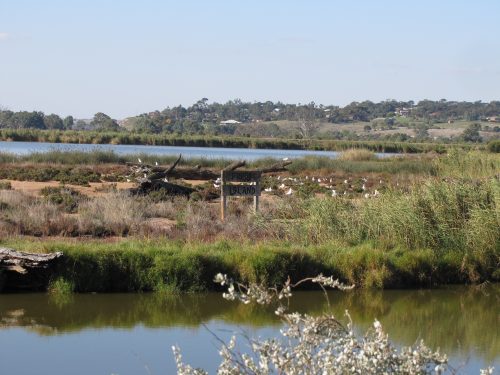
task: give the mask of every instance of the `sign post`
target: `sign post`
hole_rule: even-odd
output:
[[[254,211],[258,212],[259,207],[260,185],[261,171],[223,171],[221,173],[221,220],[224,221],[226,216],[227,202],[227,197],[234,196],[254,196]],[[226,184],[229,182],[239,182],[239,184]]]

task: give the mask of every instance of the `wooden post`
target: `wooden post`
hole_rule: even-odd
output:
[[[224,178],[224,174],[222,170],[221,173],[221,181],[220,185],[221,191],[221,221],[224,221],[225,219],[226,213],[227,199],[224,190],[224,185],[225,183]]]
[[[254,197],[254,211],[256,214],[259,210],[259,196],[257,193]],[[256,181],[255,183],[256,187],[256,191],[260,191],[260,181]]]

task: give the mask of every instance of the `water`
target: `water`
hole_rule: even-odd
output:
[[[277,334],[280,324],[272,309],[224,301],[219,294],[210,293],[201,295],[161,296],[153,294],[93,294],[56,298],[43,294],[0,294],[0,374],[121,374],[172,374],[176,372],[170,346],[177,344],[182,348],[184,360],[194,366],[202,367],[214,373],[219,359],[217,352],[220,345],[211,332],[225,340],[234,332],[263,337]],[[396,345],[410,345],[422,338],[433,349],[439,348],[450,356],[450,361],[464,373],[478,373],[478,369],[492,364],[500,370],[500,342],[499,338],[500,316],[500,285],[492,285],[481,290],[469,287],[453,287],[436,290],[424,290],[331,292],[332,311],[340,318],[345,308],[349,310],[358,332],[363,333],[377,317],[382,322]],[[291,309],[298,311],[318,314],[329,309],[322,294],[318,292],[297,292],[291,300]]]
[[[266,149],[228,148],[202,147],[162,146],[134,145],[116,145],[104,144],[100,145],[90,144],[71,144],[51,143],[29,142],[0,142],[0,152],[5,152],[20,155],[24,155],[36,152],[42,153],[55,150],[66,151],[81,151],[88,152],[96,150],[105,151],[112,151],[119,155],[138,154],[145,154],[165,156],[175,156],[182,154],[184,158],[215,158],[253,160],[269,157],[279,159],[287,157],[294,158],[310,155],[323,156],[334,158],[338,156],[338,152],[330,151],[286,150]],[[376,154],[380,157],[391,155],[392,154]]]

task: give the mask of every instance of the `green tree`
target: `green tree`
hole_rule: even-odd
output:
[[[482,142],[482,137],[481,137],[479,132],[481,129],[481,125],[476,123],[469,125],[464,131],[462,135],[462,140],[466,142],[473,142],[475,143]]]
[[[9,127],[18,129],[29,128],[41,129],[45,129],[44,116],[43,112],[35,112],[20,111],[22,112],[17,112],[13,114],[10,119],[10,125]]]
[[[54,114],[50,114],[50,115],[44,117],[44,122],[45,128],[50,129],[57,129],[61,130],[64,129],[64,125],[63,121],[58,115]]]
[[[95,130],[100,131],[118,131],[120,128],[116,121],[112,119],[107,115],[101,112],[99,112],[94,115],[91,125]]]
[[[72,128],[74,124],[74,119],[72,115],[65,117],[63,121],[64,127],[66,129],[70,129]]]

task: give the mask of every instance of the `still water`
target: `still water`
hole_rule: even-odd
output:
[[[20,155],[24,155],[36,152],[46,152],[55,150],[66,151],[79,151],[88,152],[96,150],[107,151],[112,151],[119,155],[138,154],[161,155],[172,156],[181,154],[186,158],[197,158],[201,157],[210,158],[216,158],[254,160],[269,157],[279,159],[287,157],[292,158],[302,157],[308,155],[324,156],[334,158],[338,156],[338,152],[327,151],[289,150],[267,149],[231,148],[201,147],[161,146],[137,145],[116,145],[104,144],[100,145],[90,144],[72,144],[50,143],[28,142],[0,142],[0,152],[5,152]],[[392,154],[377,154],[379,157],[391,155]]]
[[[264,337],[278,334],[280,323],[270,308],[224,301],[219,293],[168,296],[152,294],[91,294],[57,298],[42,294],[0,294],[0,374],[108,374],[133,375],[144,374],[175,374],[175,368],[171,348],[175,343],[181,347],[185,361],[196,367],[202,367],[214,373],[218,363],[218,349],[220,345],[210,331],[226,341],[233,333]],[[291,310],[316,314],[329,310],[339,317],[348,309],[359,333],[366,331],[376,317],[380,320],[397,346],[410,345],[422,338],[433,349],[439,348],[449,355],[451,363],[463,373],[479,373],[478,368],[495,365],[497,373],[500,366],[500,285],[496,284],[480,289],[469,287],[454,287],[432,290],[355,291],[330,293],[331,308],[321,292],[296,292],[290,302]]]

